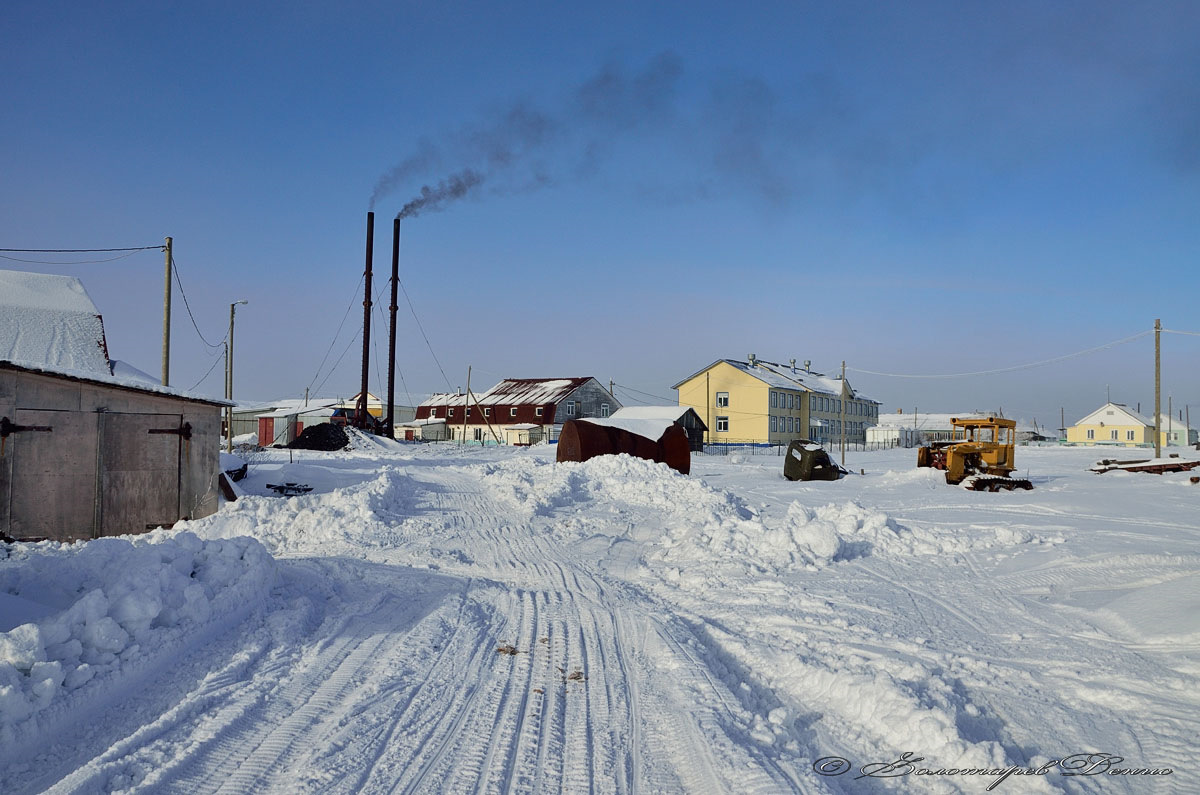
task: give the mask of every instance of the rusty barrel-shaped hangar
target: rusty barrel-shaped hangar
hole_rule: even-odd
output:
[[[560,433],[557,448],[557,462],[569,461],[580,462],[602,455],[625,454],[665,464],[684,475],[690,473],[690,453],[688,436],[684,428],[673,424],[666,427],[657,439],[603,421],[569,420],[564,424]]]

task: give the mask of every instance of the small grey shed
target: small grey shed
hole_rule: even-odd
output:
[[[109,357],[101,317],[77,278],[0,270],[0,533],[11,539],[69,541],[142,532],[186,518],[197,518],[214,513],[218,506],[217,485],[221,410],[226,401],[188,395],[156,384],[151,377]]]

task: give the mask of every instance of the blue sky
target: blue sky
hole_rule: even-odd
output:
[[[670,385],[722,356],[809,360],[832,373],[847,359],[852,383],[884,405],[945,411],[1003,407],[1007,414],[1057,425],[1060,406],[1076,420],[1110,395],[1148,412],[1153,396],[1153,337],[1049,366],[969,379],[901,379],[863,373],[937,374],[1006,368],[1091,348],[1150,329],[1158,316],[1169,329],[1198,331],[1200,211],[1200,5],[1193,3],[752,3],[485,4],[481,3],[86,4],[14,1],[0,7],[5,46],[0,49],[0,248],[100,248],[157,244],[170,234],[188,302],[209,343],[224,336],[230,302],[238,300],[236,394],[245,399],[357,392],[361,351],[349,339],[360,323],[365,214],[375,200],[377,288],[389,268],[391,218],[423,188],[468,173],[470,191],[403,221],[400,273],[430,346],[401,296],[399,369],[412,397],[466,384],[485,389],[501,377],[590,375],[670,399]],[[154,251],[100,264],[46,265],[2,260],[3,266],[80,276],[105,317],[112,354],[155,374],[159,369],[163,262]],[[213,395],[222,392],[221,364],[196,333],[176,292],[171,381]],[[1164,394],[1200,409],[1200,336],[1164,335]]]

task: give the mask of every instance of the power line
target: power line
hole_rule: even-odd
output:
[[[398,278],[397,281],[402,291],[419,330],[434,360],[446,383],[448,389],[452,388],[449,380],[433,349],[428,337],[417,315],[412,301],[404,285],[403,281]]]
[[[670,403],[674,402],[674,398],[666,398],[662,396],[643,392],[632,388],[622,384],[618,384],[614,382],[614,387],[619,387],[623,390],[636,393],[641,395]]]
[[[998,374],[1033,368],[1046,365],[1089,354],[1128,343],[1154,333],[1151,329],[1129,337],[1092,348],[1042,361],[991,370],[948,374],[900,374],[880,372],[846,366],[847,371],[885,377],[930,379],[966,377]]]
[[[1183,331],[1177,330],[1162,329],[1163,333],[1167,333],[1184,335],[1195,336],[1200,336],[1200,332]]]
[[[173,254],[170,262],[172,270],[175,275],[176,283],[185,305],[188,314],[194,328],[201,341],[210,348],[219,348],[225,341],[224,337],[221,343],[215,344],[209,342],[200,331],[193,314],[181,281]]]
[[[346,354],[358,339],[362,332],[356,332],[351,338],[346,347],[330,369],[330,370],[315,391],[319,393],[331,376]]]
[[[336,343],[337,339],[354,304],[354,300],[358,293],[358,287],[361,286],[365,278],[365,271],[352,292],[349,304],[337,329],[324,356],[307,388],[311,389],[319,376],[322,369]],[[328,380],[328,374],[325,379]]]
[[[140,251],[156,249],[161,250],[165,249],[163,243],[151,246],[114,248],[80,249],[32,249],[0,248],[0,252],[23,253],[102,253],[132,251]]]
[[[97,259],[63,262],[65,261],[52,261],[38,260],[7,256],[0,253],[0,258],[12,261],[25,263],[49,265],[71,265],[94,264],[110,262],[126,258],[134,255],[146,249],[134,249],[116,256],[102,259]]]
[[[186,391],[190,392],[194,390],[209,377],[215,369],[216,365],[222,361],[221,357],[219,355],[215,357],[212,365],[202,378],[199,380]],[[223,344],[221,347],[225,347]]]

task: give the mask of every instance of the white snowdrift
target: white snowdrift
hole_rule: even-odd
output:
[[[231,626],[264,601],[274,581],[274,561],[259,542],[249,538],[203,541],[189,532],[173,536],[161,531],[142,536],[104,538],[73,545],[51,543],[0,546],[0,605],[4,622],[0,636],[0,742],[10,745],[37,727],[29,725],[69,694],[77,711],[90,693],[99,696],[121,686],[158,657],[177,655],[195,633],[214,624]]]

